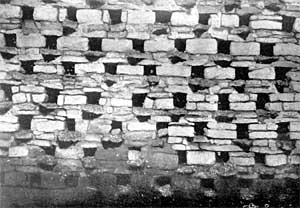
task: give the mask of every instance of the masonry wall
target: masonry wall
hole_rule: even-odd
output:
[[[288,178],[298,179],[299,175],[300,153],[300,44],[300,2],[296,0],[260,0],[222,0],[139,0],[74,0],[2,0],[0,6],[0,154],[5,164],[15,169],[26,166],[39,173],[96,173],[100,171],[130,176],[135,171],[144,171],[161,175],[184,174],[188,179],[206,180],[222,176],[235,176],[241,179]],[[4,170],[3,183],[7,183]]]

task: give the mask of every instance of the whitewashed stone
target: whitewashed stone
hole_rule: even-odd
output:
[[[216,161],[216,157],[214,152],[204,151],[187,151],[187,156],[186,154],[187,160],[187,164],[192,165],[211,165],[215,163]]]
[[[155,21],[155,12],[151,11],[135,10],[130,10],[128,11],[127,22],[129,24],[153,24]]]
[[[131,40],[123,39],[103,39],[102,42],[102,50],[105,51],[109,51],[124,52],[132,50],[133,47],[132,42]]]
[[[187,77],[191,76],[191,67],[188,66],[178,65],[164,64],[166,65],[158,66],[156,69],[156,74],[160,76],[174,76],[183,77]]]
[[[14,147],[10,147],[9,150],[8,156],[11,157],[27,157],[29,154],[29,150],[27,146],[16,146]]]
[[[186,52],[194,54],[216,54],[217,52],[217,41],[214,39],[188,39],[186,42]]]
[[[58,9],[48,5],[43,5],[34,8],[33,16],[34,20],[45,21],[57,21],[58,13]]]
[[[143,66],[139,66],[125,65],[118,65],[117,68],[117,74],[121,74],[136,75],[142,75],[144,74],[144,70]]]
[[[38,48],[45,47],[46,45],[46,41],[45,37],[37,33],[33,33],[26,35],[18,33],[16,37],[17,37],[16,42],[17,47],[24,48],[34,48],[32,47]]]
[[[260,45],[259,43],[251,42],[246,42],[248,43],[242,42],[232,42],[230,46],[230,53],[233,55],[240,55],[238,56],[246,55],[244,56],[251,55],[259,55],[260,53]]]
[[[62,50],[73,50],[84,51],[88,50],[88,40],[87,38],[79,37],[73,37],[70,36],[66,37],[61,37],[57,39],[57,49]]]
[[[78,23],[98,24],[102,24],[102,12],[101,10],[91,9],[80,9],[76,11],[76,16]]]
[[[287,164],[287,156],[282,154],[277,154],[279,155],[266,155],[265,158],[265,164],[268,166],[274,167],[283,165]]]

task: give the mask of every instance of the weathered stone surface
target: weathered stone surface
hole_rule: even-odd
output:
[[[130,131],[155,131],[156,129],[156,125],[154,123],[142,122],[130,122],[129,124],[128,122],[127,129]]]
[[[104,73],[105,71],[104,64],[100,63],[91,63],[87,64],[75,64],[75,73],[79,75],[82,75],[86,73]]]
[[[153,153],[151,157],[149,159],[149,163],[151,167],[156,168],[168,170],[172,169],[176,169],[178,166],[178,156],[174,154],[170,154],[157,152],[158,153]]]
[[[235,102],[237,103],[230,103],[229,106],[230,104],[230,108],[231,110],[240,111],[251,111],[256,110],[256,103],[254,102],[244,102],[246,103],[238,102],[240,103]]]
[[[33,33],[32,34],[26,35],[21,34],[17,34],[17,42],[16,40],[17,47],[26,48],[36,47],[38,48],[47,46],[46,45],[46,41],[45,37],[39,34]]]
[[[188,39],[186,42],[186,52],[194,54],[216,54],[217,52],[217,41],[214,39]]]
[[[265,164],[268,166],[274,167],[283,165],[287,164],[287,156],[282,154],[280,155],[266,155],[265,158]]]
[[[173,109],[175,108],[173,103],[173,99],[171,98],[164,98],[160,99],[155,99],[154,104],[154,108],[157,109]]]
[[[266,79],[270,80],[275,79],[275,70],[272,68],[266,68],[262,69],[254,70],[248,73],[249,78],[254,79]]]
[[[277,30],[281,30],[282,28],[282,23],[280,22],[268,20],[257,20],[255,21],[251,21],[250,23],[250,27],[252,27],[254,29],[266,29]]]
[[[139,66],[123,65],[118,65],[117,68],[117,74],[121,74],[136,75],[142,75],[144,74],[144,70],[143,66]]]
[[[11,157],[27,157],[29,153],[29,150],[27,146],[16,146],[14,147],[10,147],[9,150],[8,156]]]
[[[164,76],[174,76],[183,77],[187,77],[191,75],[191,68],[187,66],[179,65],[172,65],[164,64],[166,65],[158,66],[156,69],[156,71],[157,75]]]
[[[235,77],[235,69],[230,67],[226,68],[212,67],[206,67],[204,71],[204,77],[208,79],[234,79]]]
[[[0,7],[0,18],[21,18],[22,14],[21,7],[17,6],[15,6],[7,4],[1,4]]]
[[[77,9],[76,15],[77,21],[80,23],[97,24],[102,24],[102,12],[101,10],[89,9],[79,9],[78,11]]]
[[[134,10],[130,10],[128,13],[127,22],[130,24],[153,24],[155,21],[155,13],[151,11],[145,11],[139,10],[141,11]]]
[[[275,43],[274,50],[274,55],[292,55],[297,54],[300,50],[300,46],[295,44],[289,43],[277,43],[276,45]]]
[[[168,135],[171,136],[178,136],[189,137],[193,137],[194,135],[194,130],[193,126],[181,125],[172,125],[168,127]]]
[[[197,24],[198,24],[199,16],[196,10],[192,10],[192,12],[191,13],[181,12],[173,12],[171,18],[171,25],[178,26],[193,26]]]
[[[173,40],[163,39],[159,39],[157,40],[146,40],[144,44],[144,50],[150,52],[156,52],[169,51],[174,50],[174,42]]]
[[[232,42],[230,45],[230,53],[233,55],[259,55],[260,53],[260,47],[259,43],[251,42],[246,42],[248,43],[242,42]]]
[[[222,23],[221,21],[222,26],[229,27],[238,27],[239,25],[239,16],[237,15],[229,15],[225,14],[223,15],[222,16]]]
[[[57,49],[62,50],[73,50],[84,51],[88,50],[88,40],[87,38],[77,37],[61,37],[57,39]]]
[[[255,132],[250,132],[249,134],[249,138],[253,139],[262,138],[275,138],[277,137],[277,133],[273,131],[259,131]]]
[[[64,130],[65,128],[65,122],[63,121],[55,120],[37,119],[33,119],[31,123],[31,129],[36,131],[47,132],[55,132],[57,130]]]
[[[36,7],[34,8],[33,17],[35,20],[48,21],[56,21],[58,16],[58,12],[57,8],[55,8],[51,6],[47,5],[43,5],[43,6]]]
[[[132,42],[131,40],[117,39],[103,39],[102,44],[102,50],[105,51],[109,51],[124,52],[132,50],[133,47]]]
[[[208,129],[206,131],[206,136],[214,138],[226,138],[233,139],[237,138],[237,134],[236,131],[224,130]]]
[[[255,164],[255,160],[254,157],[231,157],[230,160],[231,161],[235,164],[241,166],[253,166]]]
[[[192,165],[210,165],[214,164],[216,160],[214,152],[204,151],[187,151],[187,164]]]

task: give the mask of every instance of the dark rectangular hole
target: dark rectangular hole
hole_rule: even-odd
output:
[[[111,127],[111,129],[120,129],[122,132],[122,123],[123,122],[119,121],[112,120]]]
[[[67,18],[72,21],[75,21],[76,23],[77,19],[76,15],[77,11],[77,8],[73,7],[68,7],[67,10]]]
[[[54,156],[55,154],[56,146],[54,145],[50,145],[52,146],[43,146],[41,147],[45,152],[46,155],[49,155]]]
[[[186,50],[186,39],[175,39],[175,47],[178,51],[183,52]]]
[[[254,160],[255,158],[255,163],[257,163],[264,164],[265,160],[265,154],[257,153],[255,153]]]
[[[100,55],[86,54],[85,55],[86,59],[90,62],[94,62],[98,60],[100,60],[98,59],[102,56]]]
[[[60,90],[58,89],[50,88],[46,88],[46,92],[48,96],[48,101],[46,102],[51,103],[57,103],[57,99],[59,94],[60,94]]]
[[[230,54],[230,47],[231,41],[218,40],[218,53],[229,54]]]
[[[45,62],[49,62],[54,60],[58,57],[60,57],[56,55],[44,54],[42,55]]]
[[[84,153],[84,157],[93,157],[94,156],[97,149],[98,148],[83,148]]]
[[[219,163],[227,163],[225,162],[229,161],[230,157],[228,152],[217,152],[216,155],[216,162]]]
[[[171,176],[160,176],[155,179],[155,184],[159,186],[164,186],[170,184],[171,184],[172,180]]]
[[[192,70],[191,75],[192,78],[204,78],[204,71],[205,67],[203,66],[192,66],[191,69]]]
[[[51,49],[57,49],[57,42],[58,36],[45,36],[46,38],[46,48]]]
[[[269,102],[270,102],[269,95],[265,93],[258,93],[257,96],[256,109],[265,109],[265,104]]]
[[[248,74],[249,70],[249,68],[247,67],[234,67],[235,69],[235,79],[238,80],[248,80],[249,78]]]
[[[207,31],[207,29],[199,28],[195,29],[194,28],[193,32],[197,38],[201,37],[201,35]]]
[[[204,179],[201,179],[201,186],[205,188],[209,188],[214,189],[215,187],[214,183],[214,179],[212,178],[208,178]]]
[[[133,93],[132,98],[133,107],[143,107],[143,104],[147,94],[134,94]]]
[[[181,164],[186,164],[187,163],[186,152],[187,151],[177,151],[178,159],[178,163]]]
[[[164,35],[168,34],[168,33],[166,28],[160,28],[162,29],[157,29],[152,32],[152,34],[159,36],[160,35]]]
[[[89,8],[98,8],[104,5],[102,4],[105,4],[105,1],[99,0],[101,1],[97,0],[87,0],[87,4],[91,7]]]
[[[250,18],[252,14],[245,14],[240,16],[239,17],[239,24],[240,26],[244,25],[245,26],[249,26]]]
[[[82,112],[82,116],[83,120],[92,120],[97,118],[101,116],[103,114],[96,114],[91,112],[83,111]]]
[[[139,58],[131,57],[127,57],[127,60],[130,65],[137,65],[138,63],[144,59],[145,58]]]
[[[132,39],[133,47],[133,49],[139,51],[143,53],[144,51],[144,40],[136,39]]]
[[[34,8],[32,7],[27,6],[23,6],[22,9],[22,15],[23,13],[22,18],[22,20],[33,20],[33,14]]]
[[[184,108],[186,105],[186,101],[187,103],[186,98],[187,94],[183,93],[173,93],[173,102],[174,106],[180,108]]]
[[[110,17],[111,21],[112,26],[113,25],[121,23],[121,20],[122,10],[108,10],[109,12]]]
[[[178,56],[172,56],[168,58],[170,59],[168,60],[170,60],[172,64],[176,64],[177,63],[186,61],[186,59],[184,59]]]
[[[216,116],[215,119],[217,122],[231,123],[233,121],[234,117],[224,116]]]
[[[215,60],[214,63],[222,67],[230,67],[230,66],[232,62],[233,61],[221,60]]]
[[[86,92],[85,94],[87,97],[87,104],[99,104],[99,100],[101,96],[101,93],[99,92]]]
[[[146,122],[152,117],[150,115],[146,116],[138,115],[135,117],[137,118],[139,122]]]
[[[189,84],[189,86],[193,93],[194,92],[195,93],[196,92],[210,88],[207,86],[203,86],[199,84]]]
[[[194,127],[195,135],[204,135],[204,130],[207,126],[207,122],[195,122]]]
[[[152,75],[156,75],[156,65],[144,65],[144,75],[148,76]]]
[[[186,115],[182,114],[172,114],[171,117],[171,121],[174,122],[179,122],[180,118]]]
[[[239,93],[244,93],[245,91],[245,85],[240,85],[242,86],[233,86],[234,89]]]
[[[283,31],[288,32],[292,32],[293,30],[293,26],[296,18],[291,16],[287,16],[283,15],[282,28]]]
[[[18,121],[20,125],[20,129],[25,130],[30,130],[31,128],[31,121],[33,117],[33,115],[19,115],[18,117]]]
[[[128,146],[128,150],[139,151],[141,151],[141,147],[134,146],[130,146],[129,148]]]
[[[248,124],[237,124],[237,138],[240,139],[247,139],[249,138],[248,131]]]
[[[115,75],[116,73],[117,68],[117,64],[115,63],[104,63],[105,68],[105,72],[110,74]]]
[[[280,134],[289,133],[289,124],[291,123],[287,122],[283,122],[281,123],[277,123],[278,127],[277,129],[277,133]]]
[[[58,140],[58,144],[59,148],[64,149],[66,149],[70,147],[76,143],[77,142],[69,141],[64,141]]]
[[[13,54],[5,52],[0,52],[2,57],[7,60],[8,60],[16,56],[16,54]]]
[[[229,99],[229,94],[219,94],[218,97],[219,98],[218,101],[219,99],[218,104],[218,109],[221,110],[229,110],[229,101],[228,97]]]
[[[56,109],[50,108],[45,107],[47,106],[39,105],[39,106],[39,112],[43,115],[47,115],[54,111]]]
[[[166,11],[156,11],[155,14],[156,12],[155,18],[156,16],[155,21],[157,23],[169,23],[171,18],[171,14],[173,13]]]
[[[229,12],[233,10],[235,8],[239,8],[239,4],[233,3],[235,4],[225,4],[224,9],[225,7],[225,12]]]
[[[75,131],[75,126],[76,122],[75,124],[75,119],[66,119],[67,130],[68,129],[70,131]]]
[[[208,22],[210,18],[210,14],[208,13],[200,13],[199,16],[199,23],[204,25],[208,25]]]
[[[161,129],[167,129],[168,127],[168,122],[158,122],[157,121],[156,126],[157,131]]]
[[[131,180],[131,175],[129,174],[115,174],[116,176],[116,183],[117,185],[121,185],[125,186],[129,184],[130,184]]]
[[[66,26],[63,26],[63,35],[66,36],[67,36],[75,32],[76,30],[74,28]]]
[[[4,92],[5,97],[8,101],[12,101],[12,92],[11,85],[5,84],[0,84],[0,87]]]
[[[111,149],[120,147],[122,144],[122,142],[116,143],[117,142],[108,141],[104,141],[102,140],[101,142],[104,149]]]
[[[16,47],[16,34],[4,34],[5,39],[5,43],[7,47]]]
[[[272,56],[274,55],[273,50],[273,46],[276,44],[272,43],[260,43],[260,55],[265,56]]]
[[[24,70],[26,75],[27,74],[33,74],[33,69],[35,61],[21,61],[21,66]]]
[[[67,75],[75,75],[75,63],[71,62],[62,62],[62,64],[64,68],[64,74]]]
[[[278,80],[287,80],[287,75],[286,77],[287,72],[288,72],[292,69],[288,67],[275,67],[275,79]]]

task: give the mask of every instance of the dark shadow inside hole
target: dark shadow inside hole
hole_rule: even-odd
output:
[[[208,24],[210,17],[210,13],[200,13],[199,16],[199,22],[198,20],[199,23],[204,25],[208,25]]]
[[[186,59],[184,59],[178,56],[172,56],[168,58],[170,59],[168,60],[170,60],[172,64],[176,64],[177,63],[186,61]]]
[[[260,55],[265,56],[274,56],[273,49],[273,48],[275,44],[273,43],[260,43]]]
[[[143,53],[144,51],[144,40],[136,39],[132,39],[133,47],[133,49],[139,51]]]
[[[136,118],[137,118],[139,122],[148,122],[146,121],[150,120],[151,116],[150,115],[148,116],[137,115]]]
[[[58,57],[60,56],[57,55],[44,54],[42,55],[45,62],[49,62],[54,60]]]
[[[122,144],[122,142],[116,143],[109,141],[101,141],[102,145],[104,149],[112,148],[116,148],[121,146]]]
[[[173,93],[173,102],[174,106],[180,108],[184,108],[186,105],[187,100],[186,102],[186,100],[187,94],[183,93]]]
[[[132,101],[133,107],[143,107],[143,104],[147,94],[133,94],[132,97]]]
[[[16,34],[4,34],[6,46],[9,47],[16,47]]]
[[[97,148],[83,148],[84,153],[84,157],[93,157],[94,156],[96,151],[97,151]]]
[[[70,147],[76,143],[72,141],[64,141],[58,140],[60,141],[57,141],[59,148],[64,149],[66,149]]]
[[[141,151],[141,147],[131,146],[127,148],[129,149],[127,150],[140,151]]]
[[[127,60],[130,65],[137,65],[138,63],[144,59],[145,58],[139,58],[131,57],[127,57]]]
[[[85,120],[92,120],[100,117],[102,114],[98,114],[90,112],[88,112],[83,110],[82,113],[82,119]]]
[[[114,129],[120,129],[122,132],[122,123],[123,122],[119,121],[112,120],[111,127],[112,131]]]
[[[257,153],[255,153],[254,160],[255,158],[255,163],[264,164],[265,162],[265,154]]]
[[[204,135],[204,130],[207,126],[207,122],[195,122],[194,127],[195,135]]]
[[[193,84],[189,84],[189,86],[193,93],[194,92],[195,93],[202,90],[209,89],[209,87],[207,86],[197,85]]]
[[[229,110],[229,102],[230,104],[228,97],[229,99],[229,94],[219,94],[218,97],[219,98],[218,101],[219,99],[218,104],[218,109],[221,110]]]
[[[167,129],[168,127],[168,122],[157,122],[156,125],[157,132],[158,131],[161,129]]]
[[[31,128],[31,121],[33,117],[33,115],[19,115],[18,117],[18,121],[20,125],[20,129],[25,130],[30,130]]]
[[[164,186],[172,183],[172,179],[171,176],[158,176],[155,180],[155,184],[159,186]]]
[[[247,139],[249,138],[248,129],[248,124],[236,124],[237,126],[237,138],[240,139]]]
[[[117,64],[115,63],[104,63],[105,68],[105,72],[110,74],[115,75],[116,73],[117,68]]]
[[[177,151],[178,159],[178,163],[181,164],[186,164],[187,162],[186,151]]]
[[[102,57],[98,55],[86,54],[85,57],[89,62],[94,62],[98,60],[100,60],[98,59]]]
[[[67,36],[75,32],[76,30],[74,28],[66,26],[63,26],[63,36]]]
[[[219,163],[227,163],[225,162],[229,161],[230,157],[228,152],[217,152],[216,155],[216,162]]]
[[[102,39],[100,38],[89,38],[89,43],[88,41],[89,49],[92,51],[101,51],[102,49]]]
[[[33,69],[35,61],[21,61],[21,66],[24,70],[26,75],[27,74],[33,74]]]
[[[218,50],[218,53],[229,54],[230,54],[230,47],[231,41],[218,40],[218,48],[217,46]]]
[[[76,23],[77,19],[76,15],[77,11],[77,8],[73,7],[68,7],[67,10],[67,18],[72,21],[75,21]]]
[[[230,67],[231,63],[232,63],[232,61],[220,60],[215,60],[214,63],[222,67]]]
[[[105,1],[93,0],[87,0],[87,4],[92,8],[94,8],[92,9],[98,8],[104,5],[105,3]]]
[[[108,80],[105,81],[105,84],[109,87],[110,87],[116,83],[116,82],[108,79]]]
[[[122,10],[108,10],[109,12],[110,17],[111,21],[112,26],[113,25],[121,23],[121,20]]]
[[[64,68],[64,74],[67,75],[75,75],[75,63],[73,62],[62,62],[62,64]]]
[[[50,88],[46,88],[46,92],[48,96],[48,101],[46,102],[51,103],[57,103],[58,95],[60,94],[60,90],[58,89]]]
[[[231,123],[234,119],[234,117],[224,116],[216,116],[215,119],[217,122]]]
[[[186,50],[186,39],[175,39],[175,47],[178,51],[183,52]]]
[[[239,16],[239,24],[240,26],[244,25],[245,26],[249,26],[250,18],[252,14],[248,14],[250,13]]]
[[[50,146],[41,146],[41,147],[45,152],[46,155],[55,156],[55,154],[56,146],[52,145]]]
[[[4,92],[5,97],[8,101],[12,101],[12,94],[13,96],[12,92],[11,85],[5,84],[0,84],[0,90],[1,88]]]
[[[174,122],[179,122],[180,118],[186,116],[183,114],[172,114],[171,117],[171,121]]]
[[[205,29],[198,28],[194,30],[193,31],[193,32],[197,38],[202,37],[200,36],[208,30]]]
[[[22,18],[23,22],[25,20],[33,20],[33,14],[34,8],[32,7],[26,6],[22,6],[22,15],[23,13]]]
[[[42,105],[39,105],[39,112],[43,115],[47,115],[54,111],[55,109],[48,108]]]
[[[275,67],[275,79],[278,80],[286,80],[288,79],[286,75],[291,69],[290,67]]]
[[[68,129],[70,131],[75,131],[75,123],[76,125],[75,119],[66,119],[67,130]]]
[[[8,60],[16,56],[16,54],[13,54],[5,52],[1,52],[1,56],[5,59]]]
[[[101,92],[86,92],[85,94],[87,97],[87,104],[99,104],[99,100],[101,96]]]
[[[131,175],[129,174],[115,174],[116,178],[116,184],[119,185],[125,186],[131,183]]]
[[[224,7],[226,12],[229,12],[236,8],[239,8],[239,4],[233,3],[235,4],[225,4]]]
[[[191,73],[191,77],[194,78],[204,78],[204,71],[205,67],[203,66],[192,66],[191,69],[192,70]]]
[[[144,75],[148,76],[152,75],[156,75],[156,65],[144,65]]]
[[[250,149],[252,145],[252,142],[247,139],[239,139],[239,138],[235,140],[234,139],[233,144],[234,144],[238,146],[245,152],[249,152]]]
[[[258,93],[257,96],[256,109],[265,109],[265,104],[269,102],[270,102],[269,95],[265,93]]]
[[[46,48],[51,49],[56,49],[58,36],[45,36],[46,38]]]
[[[159,36],[160,35],[164,35],[168,34],[167,29],[165,28],[160,28],[162,29],[158,29],[152,32],[152,34]]]
[[[291,123],[287,122],[280,122],[282,123],[277,123],[278,127],[277,129],[277,133],[281,134],[282,133],[288,133],[289,131],[289,124]]]
[[[293,26],[296,18],[291,16],[287,16],[283,15],[282,26],[282,30],[286,32],[292,32],[293,30]]]
[[[155,18],[156,16],[155,21],[157,23],[169,23],[171,18],[171,14],[173,13],[166,11],[156,11],[155,14],[156,12]]]
[[[245,91],[245,85],[240,85],[242,86],[233,86],[234,89],[239,93],[244,93]]]
[[[249,70],[249,68],[247,67],[234,67],[235,69],[235,79],[238,80],[248,80],[249,78],[248,74]]]
[[[204,179],[201,179],[201,186],[205,188],[209,188],[214,189],[215,187],[214,183],[214,179],[212,178],[208,178]]]
[[[250,31],[244,31],[240,33],[239,32],[238,36],[245,40],[246,40],[248,36],[250,33]]]

